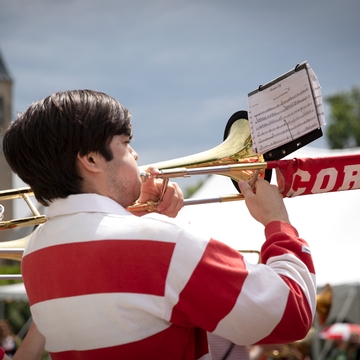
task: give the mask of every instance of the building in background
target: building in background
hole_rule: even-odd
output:
[[[12,91],[13,81],[6,68],[4,60],[0,51],[0,191],[13,188],[13,178],[11,170],[6,161],[2,149],[2,133],[7,124],[12,121]],[[4,220],[10,220],[13,216],[13,201],[5,201],[0,203],[5,207]],[[5,241],[8,237],[9,230],[5,230],[0,232],[0,241]]]

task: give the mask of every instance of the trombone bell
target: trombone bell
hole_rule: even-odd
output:
[[[264,159],[262,155],[253,153],[252,148],[252,142],[249,123],[247,119],[237,119],[231,126],[227,138],[219,145],[209,150],[192,155],[187,156],[176,159],[160,162],[154,164],[141,166],[139,171],[143,172],[151,166],[159,169],[164,174],[164,178],[177,177],[187,177],[191,175],[191,171],[187,171],[187,169],[199,169],[207,167],[214,167],[213,171],[205,172],[208,174],[214,173],[226,176],[237,182],[241,180],[250,180],[253,175],[254,169],[249,170],[235,167],[230,169],[225,165],[230,165],[248,163],[263,163]],[[259,165],[259,169],[264,169],[266,165]],[[221,170],[221,166],[224,166],[224,171]]]
[[[21,261],[24,249],[28,242],[30,238],[31,234],[29,235],[24,237],[16,240],[7,241],[3,242],[0,242],[0,258],[3,259]]]
[[[326,284],[326,285],[322,290],[316,297],[317,301],[316,310],[318,317],[318,321],[321,326],[324,325],[329,315],[331,308],[333,300],[333,293],[332,288],[330,284]]]

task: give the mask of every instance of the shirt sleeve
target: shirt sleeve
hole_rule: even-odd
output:
[[[179,291],[170,312],[169,321],[182,326],[197,326],[240,345],[248,345],[258,343],[285,343],[304,338],[311,327],[315,310],[316,294],[315,273],[310,251],[306,242],[298,236],[297,230],[287,223],[279,222],[272,222],[265,227],[266,240],[261,250],[261,264],[251,264],[236,250],[219,241],[213,239],[194,245],[189,242],[186,263],[191,264],[191,270],[187,269],[177,275],[184,285],[177,287]],[[173,273],[170,278],[176,278]]]

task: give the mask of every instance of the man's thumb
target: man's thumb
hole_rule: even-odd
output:
[[[253,193],[253,191],[251,187],[246,181],[242,180],[238,183],[241,192],[245,197],[249,192]]]

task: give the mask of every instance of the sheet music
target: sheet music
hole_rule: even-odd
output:
[[[315,103],[316,104],[317,112],[319,119],[320,125],[322,126],[326,124],[325,119],[323,105],[321,90],[321,87],[318,80],[316,75],[312,69],[309,65],[310,64],[306,64],[310,81],[311,86],[313,91]]]
[[[295,140],[325,124],[320,87],[315,74],[310,67],[306,64],[307,66],[290,74],[292,75],[282,77],[274,81],[263,89],[249,94],[248,101],[248,112],[254,152],[263,154],[268,151],[277,147]]]

